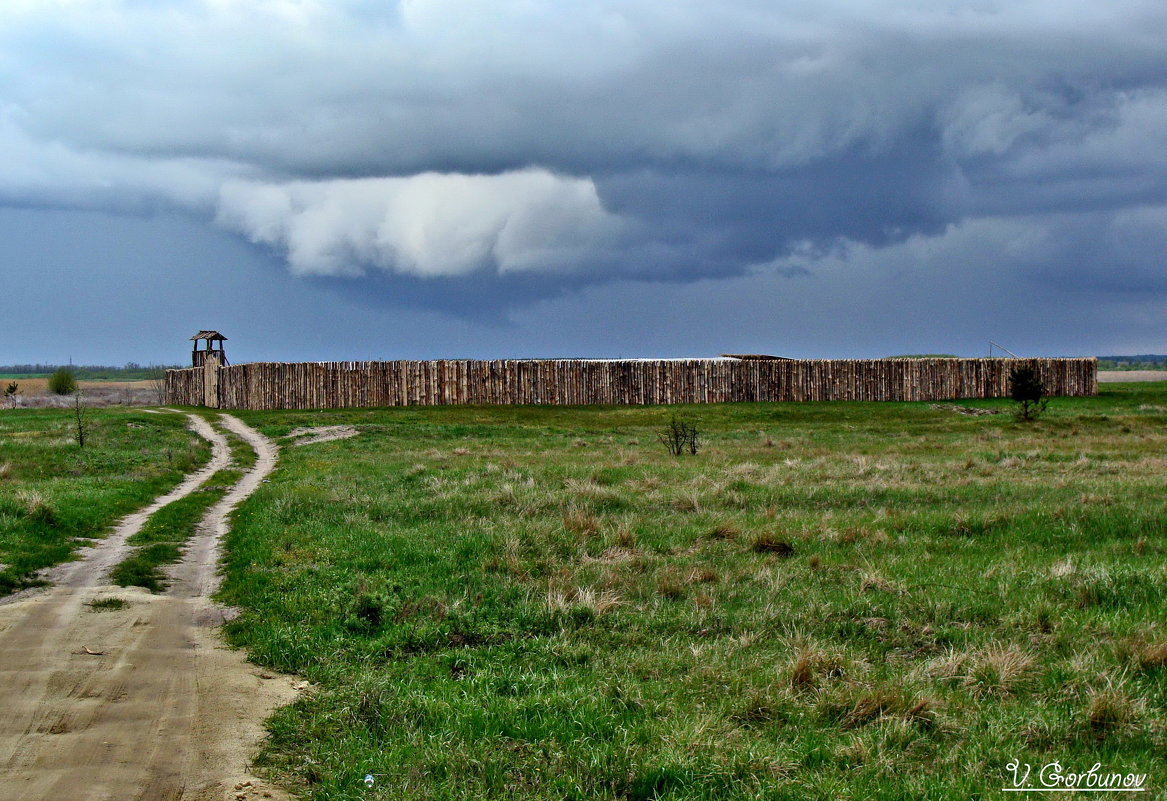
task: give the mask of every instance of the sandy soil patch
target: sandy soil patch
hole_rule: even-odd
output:
[[[209,600],[217,585],[218,548],[231,509],[256,488],[276,464],[276,446],[231,416],[223,415],[223,423],[247,438],[260,455],[256,465],[203,520],[182,561],[171,570],[172,585],[164,596],[108,585],[108,572],[125,552],[125,541],[145,523],[146,509],[123,520],[114,532],[85,553],[83,560],[60,566],[51,575],[59,582],[47,591],[30,591],[0,603],[0,759],[0,801],[67,799],[190,799],[196,801],[289,797],[247,771],[262,734],[262,723],[273,708],[295,698],[292,680],[249,665],[241,652],[225,648],[217,631],[225,612]],[[191,415],[193,427],[213,442],[213,462],[226,459],[226,442],[201,419]],[[213,472],[210,464],[166,497],[193,490]],[[105,598],[122,599],[124,607],[98,611],[90,604]]]
[[[357,436],[359,432],[357,428],[350,426],[339,425],[335,426],[299,427],[288,433],[286,437],[291,445],[296,446],[315,444],[349,438]]]

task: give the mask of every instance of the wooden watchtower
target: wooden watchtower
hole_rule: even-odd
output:
[[[227,338],[217,331],[209,330],[202,330],[190,338],[194,343],[192,350],[192,367],[202,367],[210,359],[214,360],[217,366],[224,366],[228,364],[223,343]],[[200,347],[200,342],[205,342],[205,347]]]

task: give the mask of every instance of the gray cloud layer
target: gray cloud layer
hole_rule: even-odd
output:
[[[944,243],[976,233],[986,247],[968,246],[963,268],[983,281],[1001,271],[1094,292],[1163,294],[1161,225],[1167,212],[1167,7],[1159,0],[904,1],[773,2],[769,0],[599,2],[408,0],[398,3],[309,0],[132,2],[128,0],[19,0],[0,9],[0,144],[9,156],[0,172],[0,198],[13,205],[124,209],[178,206],[276,251],[295,274],[352,277],[382,273],[402,279],[463,280],[492,274],[509,293],[524,276],[568,284],[650,278],[685,281],[777,271],[781,275],[891,269],[878,249],[934,240],[933,267],[954,256]]]

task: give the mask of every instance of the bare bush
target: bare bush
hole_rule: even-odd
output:
[[[696,427],[684,421],[678,421],[676,417],[673,417],[667,427],[662,431],[658,433],[658,440],[664,444],[670,454],[676,456],[680,456],[687,452],[692,455],[697,455],[699,448],[699,432]]]

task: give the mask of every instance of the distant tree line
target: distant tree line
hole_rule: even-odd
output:
[[[1103,370],[1160,370],[1167,369],[1167,355],[1157,354],[1145,354],[1141,355],[1117,356],[1098,356],[1098,369]]]
[[[112,380],[127,381],[156,379],[164,370],[177,368],[179,365],[142,365],[135,362],[130,362],[121,367],[96,365],[76,365],[68,368],[77,380]],[[8,378],[15,377],[49,377],[63,366],[50,364],[18,364],[16,365],[0,365],[0,377]]]

